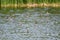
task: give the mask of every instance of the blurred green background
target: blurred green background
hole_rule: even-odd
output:
[[[60,0],[0,0],[0,4],[22,4],[33,3],[60,3]]]

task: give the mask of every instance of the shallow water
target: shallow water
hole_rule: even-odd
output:
[[[25,9],[19,9],[15,10],[17,9],[11,10],[13,9],[8,10],[3,8],[3,9],[0,10],[0,40],[60,40],[60,13],[59,15],[60,11],[58,7],[58,9],[52,8],[39,8]]]

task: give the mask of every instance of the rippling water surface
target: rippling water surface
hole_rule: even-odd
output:
[[[15,10],[9,9],[11,10],[7,9],[4,8],[0,10],[0,40],[60,40],[60,12],[59,8],[55,9],[57,8],[39,8],[25,9],[13,9]]]

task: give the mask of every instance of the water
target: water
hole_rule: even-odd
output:
[[[8,10],[3,8],[4,9],[0,10],[0,40],[60,40],[60,13],[59,15],[60,11],[58,7],[57,9],[55,8],[39,8],[25,9],[19,9],[15,10],[17,9],[13,10],[12,9]]]

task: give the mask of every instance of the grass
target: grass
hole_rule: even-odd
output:
[[[31,7],[35,6],[33,7],[40,6],[45,6],[43,5],[48,6],[50,6],[59,5],[60,7],[59,3],[60,5],[60,0],[0,0],[1,1],[0,4],[2,7],[9,7],[7,6],[12,7],[25,7],[30,6],[28,7],[33,6]],[[35,5],[32,5],[33,4]],[[38,4],[39,4],[39,5],[38,6]]]
[[[60,1],[60,0],[1,0],[1,4],[17,4],[15,3],[19,4],[23,4],[32,3],[59,3]]]

